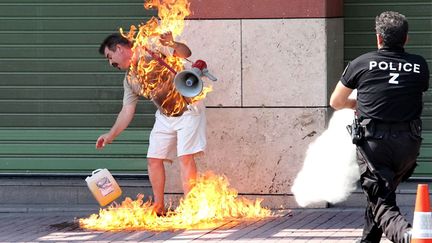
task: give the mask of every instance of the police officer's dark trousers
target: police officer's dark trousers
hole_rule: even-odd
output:
[[[401,214],[396,202],[396,196],[395,191],[400,182],[409,177],[412,173],[416,164],[416,160],[421,144],[421,137],[419,131],[413,131],[410,123],[393,125],[387,124],[370,124],[366,126],[366,130],[365,141],[359,145],[357,151],[361,173],[360,181],[363,190],[367,197],[367,206],[365,212],[365,223],[361,242],[380,242],[383,232],[386,238],[394,242],[402,242],[404,232],[410,228],[411,226]]]

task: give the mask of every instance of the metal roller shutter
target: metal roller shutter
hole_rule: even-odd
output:
[[[121,27],[127,30],[131,24],[137,25],[148,20],[156,12],[144,10],[142,0],[119,1],[115,0],[78,0],[70,1],[48,0],[0,0],[0,169],[0,173],[34,174],[39,173],[87,173],[97,168],[107,168],[118,174],[146,173],[146,153],[149,132],[154,120],[154,106],[147,101],[141,101],[137,109],[137,114],[131,126],[111,145],[100,151],[95,150],[95,141],[99,135],[109,130],[121,108],[122,98],[122,82],[124,74],[109,67],[98,51],[99,44],[107,35],[116,31]]]
[[[383,0],[346,0],[344,3],[344,40],[345,44],[344,48],[345,62],[346,63],[361,54],[376,49],[376,39],[374,29],[374,22],[375,16],[384,11],[390,10],[399,12],[403,14],[408,18],[410,27],[409,34],[410,38],[405,51],[423,55],[427,60],[430,68],[432,66],[432,2],[429,0],[418,0],[414,1],[404,0],[395,0],[391,1]],[[424,97],[425,104],[423,111],[423,118],[424,130],[423,135],[424,139],[418,161],[419,165],[414,173],[414,177],[432,177],[432,89],[429,90]]]

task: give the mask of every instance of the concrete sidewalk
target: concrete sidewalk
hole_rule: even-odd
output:
[[[185,230],[161,232],[137,231],[109,232],[91,231],[80,229],[77,223],[77,218],[86,217],[95,212],[37,212],[15,213],[0,213],[0,242],[177,242],[212,242],[216,241],[233,242],[294,242],[353,242],[360,238],[363,222],[363,208],[328,208],[324,209],[299,209],[274,211],[275,216],[267,219],[241,222],[230,221],[212,229],[202,230]],[[412,207],[405,207],[400,209],[412,223]],[[384,238],[382,242],[390,242]]]

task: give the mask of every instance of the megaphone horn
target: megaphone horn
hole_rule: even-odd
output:
[[[186,97],[194,97],[198,95],[202,92],[203,88],[203,82],[200,77],[200,74],[197,72],[201,72],[200,69],[196,70],[196,68],[192,68],[191,70],[185,70],[178,73],[177,74],[174,79],[174,83],[177,90],[180,94]]]
[[[217,78],[212,75],[208,72],[207,65],[204,60],[198,60],[192,64],[192,69],[183,71],[177,74],[174,79],[174,83],[176,88],[183,96],[188,97],[194,97],[198,95],[202,92],[203,88],[203,82],[200,77],[205,76],[211,80],[216,82]]]

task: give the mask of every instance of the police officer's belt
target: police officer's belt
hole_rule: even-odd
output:
[[[375,128],[377,130],[382,130],[401,131],[410,131],[411,129],[411,127],[410,122],[394,123],[390,123],[374,122]]]

